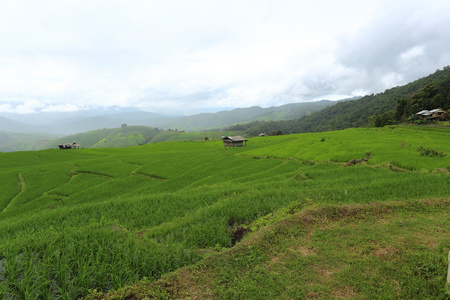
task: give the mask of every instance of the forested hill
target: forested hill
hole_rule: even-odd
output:
[[[294,103],[263,108],[263,107],[256,106],[245,108],[238,108],[231,110],[220,111],[215,113],[203,113],[194,115],[175,118],[167,118],[164,122],[156,123],[149,122],[149,126],[176,129],[180,130],[197,131],[209,129],[216,129],[238,123],[246,123],[254,121],[285,120],[295,119],[300,117],[322,109],[328,106],[335,105],[336,101],[322,100],[322,101],[302,103]]]
[[[248,134],[255,135],[261,132],[265,132],[271,134],[276,131],[280,131],[284,133],[291,133],[314,132],[345,129],[351,127],[359,127],[368,125],[370,116],[378,116],[390,110],[395,110],[398,99],[407,99],[421,90],[426,85],[432,82],[440,89],[447,89],[450,85],[450,65],[432,74],[402,86],[389,89],[382,93],[369,95],[363,97],[357,100],[351,100],[337,103],[336,105],[327,107],[321,110],[294,120],[265,122],[253,122],[245,124],[239,124],[226,128],[232,130],[244,131]],[[450,101],[449,96],[447,92],[447,101]]]

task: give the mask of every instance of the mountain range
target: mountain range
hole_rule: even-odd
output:
[[[315,102],[295,103],[265,108],[257,106],[221,111],[214,113],[204,113],[188,116],[180,116],[166,115],[150,112],[141,111],[131,108],[100,109],[87,111],[67,112],[43,112],[25,115],[8,113],[0,114],[0,131],[18,132],[22,133],[29,132],[42,132],[61,135],[74,134],[104,128],[116,128],[125,123],[129,125],[137,125],[189,131],[196,131],[222,127],[233,124],[261,120],[283,120],[294,119],[337,103],[333,101],[323,100]]]
[[[188,116],[165,115],[151,112],[140,111],[134,108],[124,108],[100,109],[72,112],[44,112],[26,115],[7,113],[0,114],[0,151],[4,152],[26,150],[33,150],[44,149],[48,146],[52,147],[59,142],[71,141],[75,139],[85,141],[82,145],[86,147],[113,146],[130,146],[150,142],[182,139],[191,139],[192,137],[184,134],[180,137],[181,131],[202,131],[221,128],[234,124],[256,121],[281,120],[288,120],[320,110],[328,106],[334,105],[336,101],[323,100],[315,102],[295,103],[265,108],[257,106],[221,111],[214,113],[204,113]],[[112,141],[111,134],[123,135],[120,141],[115,142],[96,144],[104,139]],[[144,130],[146,138],[134,140],[131,138],[125,141],[125,136],[132,134],[141,135]],[[89,137],[83,138],[79,137],[81,133],[85,133]],[[130,128],[133,128],[139,132],[131,133]],[[128,126],[128,129],[121,129],[121,125]],[[205,138],[195,136],[194,139]]]

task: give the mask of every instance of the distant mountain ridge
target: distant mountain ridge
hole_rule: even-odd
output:
[[[215,129],[237,123],[243,123],[259,120],[287,120],[299,117],[303,115],[307,115],[315,111],[318,111],[328,106],[331,106],[337,103],[336,101],[323,100],[314,102],[293,103],[279,106],[275,106],[264,108],[257,106],[246,108],[237,108],[232,110],[222,111],[215,113],[205,113],[168,120],[158,125],[164,128],[195,131],[196,130]]]
[[[322,100],[322,101],[313,102],[295,103],[265,108],[257,106],[220,111],[215,113],[204,113],[188,116],[169,116],[151,112],[122,110],[110,111],[102,111],[100,110],[93,112],[86,111],[53,113],[42,113],[42,118],[49,121],[45,122],[39,119],[39,114],[34,114],[29,116],[14,114],[2,114],[7,117],[0,116],[0,131],[18,132],[21,133],[33,131],[34,132],[43,132],[57,134],[74,134],[98,129],[109,128],[117,128],[123,123],[130,125],[137,125],[180,130],[195,131],[219,128],[237,123],[248,122],[259,120],[286,120],[309,114],[335,104],[335,101]]]
[[[26,124],[16,121],[7,118],[2,116],[0,116],[0,131],[18,132],[22,132],[31,131],[33,127],[31,126],[33,125]]]
[[[114,128],[118,127],[123,123],[128,123],[131,125],[146,125],[147,121],[153,119],[159,120],[160,119],[169,118],[169,116],[150,112],[138,111],[129,111],[125,108],[124,111],[116,112],[109,112],[106,110],[86,111],[50,113],[46,112],[26,115],[16,114],[2,114],[7,117],[0,116],[0,131],[18,132],[20,133],[31,132],[42,132],[62,135],[79,133],[102,128]]]

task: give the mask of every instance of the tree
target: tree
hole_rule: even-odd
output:
[[[402,97],[402,98],[397,99],[397,102],[395,114],[395,119],[399,121],[404,118],[405,118],[405,109],[409,101]]]
[[[392,111],[388,111],[381,115],[377,116],[373,119],[374,125],[376,127],[383,127],[383,126],[395,124],[394,111],[390,110]]]
[[[283,135],[283,132],[280,130],[276,130],[278,131],[275,131],[271,134],[275,136],[276,135]]]
[[[438,92],[438,88],[435,83],[431,82],[424,86],[421,90],[412,96],[410,100],[405,107],[405,113],[410,114],[414,114],[420,111],[425,109],[429,110],[434,108],[433,105],[433,100],[435,96],[436,96]]]

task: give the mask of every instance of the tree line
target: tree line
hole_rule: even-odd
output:
[[[373,126],[380,127],[387,125],[401,123],[417,123],[426,122],[426,120],[420,120],[417,115],[418,112],[425,110],[441,109],[447,112],[450,108],[450,78],[437,84],[433,82],[427,84],[418,92],[408,98],[402,97],[397,99],[395,110],[389,110],[382,114],[377,116],[372,116],[369,120],[369,124]]]

